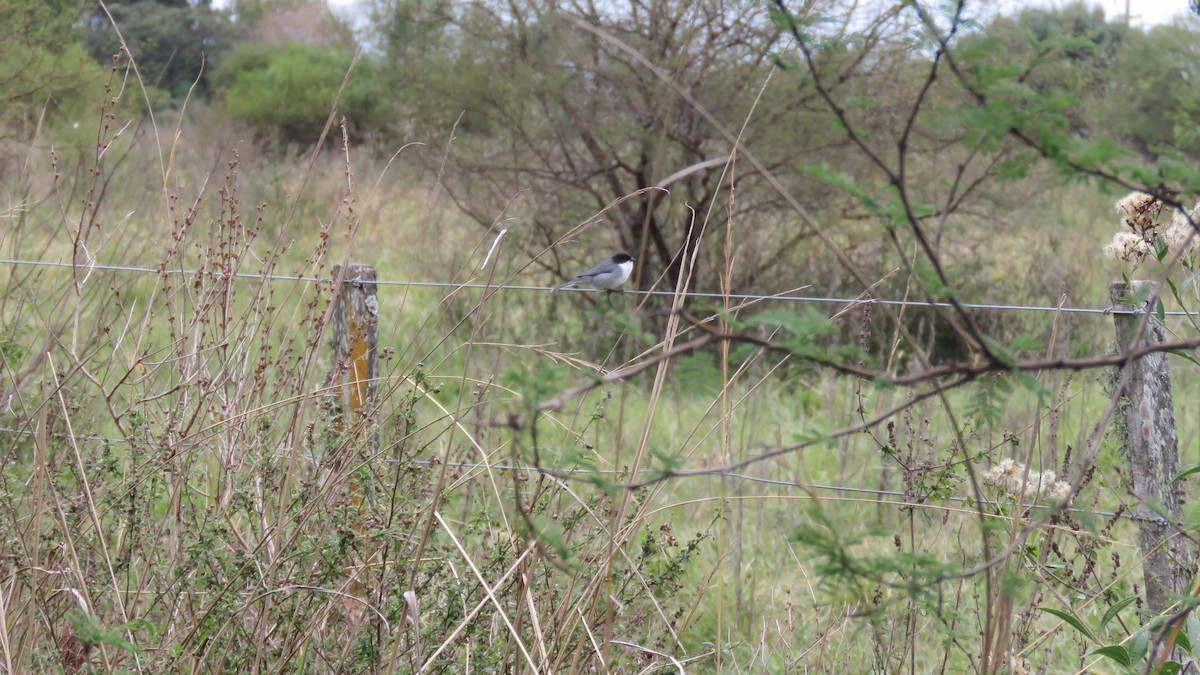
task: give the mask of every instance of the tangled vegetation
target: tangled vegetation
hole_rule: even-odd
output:
[[[1181,672],[1200,648],[1195,562],[1197,439],[1196,209],[1200,196],[1196,18],[1137,28],[1079,4],[998,15],[987,3],[732,3],[692,0],[618,4],[372,0],[342,14],[311,0],[13,1],[0,11],[0,217],[0,520],[0,670],[7,672],[814,672]],[[1168,352],[1179,460],[1162,501],[1145,495],[1129,459],[1134,371]],[[544,291],[619,248],[639,261],[626,294]],[[362,354],[332,350],[348,290],[374,293],[355,330],[377,329],[374,379],[359,381]],[[1113,322],[1135,314],[1136,339],[1114,339]],[[378,279],[346,278],[346,262],[372,264]],[[1167,534],[1147,549],[1149,524]],[[1112,281],[1131,294],[1114,306]]]

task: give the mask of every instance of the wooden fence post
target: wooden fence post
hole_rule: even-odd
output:
[[[369,264],[351,263],[347,265],[340,292],[336,299],[333,314],[333,340],[335,373],[340,373],[340,379],[333,383],[341,385],[338,392],[341,416],[340,426],[343,430],[352,428],[364,412],[374,393],[378,366],[378,300],[375,268]],[[333,270],[334,280],[341,274],[341,265],[334,265]]]
[[[1178,443],[1167,354],[1158,352],[1140,358],[1131,363],[1128,381],[1121,393],[1126,435],[1122,448],[1138,505],[1135,512],[1139,517],[1139,542],[1143,560],[1145,595],[1148,608],[1157,614],[1170,604],[1169,594],[1183,594],[1186,571],[1190,566],[1190,553],[1186,542],[1177,535],[1183,496],[1171,482],[1179,470]],[[1131,349],[1164,341],[1164,328],[1157,316],[1157,306],[1150,307],[1146,301],[1153,289],[1150,281],[1133,281],[1132,286],[1122,282],[1110,284],[1116,336],[1120,349]],[[1130,344],[1137,335],[1144,318],[1146,325],[1137,344]],[[1156,504],[1157,511],[1147,504]]]
[[[332,338],[334,353],[334,384],[339,405],[339,415],[334,424],[339,431],[347,431],[362,422],[374,395],[378,364],[378,318],[377,277],[375,268],[369,264],[349,263],[346,267],[340,291],[334,301]],[[353,525],[360,536],[365,533],[365,503],[361,483],[352,473],[348,485],[351,503],[357,511],[357,522]],[[367,588],[356,570],[352,575],[347,590],[350,596],[361,599],[367,598]],[[352,625],[360,625],[364,618],[363,606],[348,599],[342,600]],[[377,430],[370,433],[370,446],[364,450],[373,455],[378,452],[379,437]],[[342,273],[342,265],[335,265],[332,271],[335,281]],[[338,458],[338,467],[343,460],[354,464],[354,457]]]

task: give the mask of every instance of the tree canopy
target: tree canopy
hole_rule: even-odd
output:
[[[186,0],[135,0],[131,2],[107,2],[107,13],[103,8],[92,11],[83,27],[84,42],[92,56],[104,63],[121,49],[123,37],[147,84],[164,90],[177,99],[183,98],[195,82],[201,95],[211,95],[207,74],[220,59],[221,54],[232,44],[232,24],[228,13],[213,8],[208,0],[193,2]]]

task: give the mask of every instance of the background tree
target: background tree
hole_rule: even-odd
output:
[[[323,47],[335,47],[352,52],[359,44],[352,28],[347,22],[332,11],[328,3],[323,0],[235,0],[231,5],[230,9],[237,22],[239,42],[300,43]]]
[[[91,12],[84,27],[84,40],[88,49],[97,60],[106,61],[119,51],[121,42],[111,23],[115,20],[147,84],[165,90],[175,99],[182,99],[195,82],[198,94],[206,96],[212,93],[208,75],[231,43],[233,27],[227,14],[214,8],[209,0],[136,0],[132,2],[112,2],[107,4],[112,19],[101,9]]]
[[[14,0],[0,5],[0,122],[3,126],[2,136],[25,140],[40,123],[43,110],[50,113],[50,121],[55,122],[82,106],[83,93],[89,83],[97,83],[104,71],[91,60],[72,28],[84,11],[84,3],[78,0]]]
[[[1184,20],[1143,30],[1133,29],[1122,21],[1106,19],[1103,9],[1079,1],[1057,8],[1028,8],[1013,16],[998,16],[977,35],[966,41],[965,48],[981,42],[996,41],[1003,45],[1005,53],[993,52],[994,62],[1023,65],[1017,81],[1040,95],[1070,98],[1072,104],[1066,112],[1072,133],[1091,138],[1109,138],[1152,160],[1164,152],[1182,151],[1195,156],[1200,147],[1184,130],[1189,120],[1194,119],[1196,110],[1194,87],[1177,85],[1194,80],[1200,59],[1194,39],[1195,29]]]
[[[918,242],[877,231],[875,215],[837,193],[847,179],[879,187],[887,204],[886,178],[841,132],[846,124],[882,148],[906,133],[906,94],[922,86],[924,55],[935,46],[911,37],[920,34],[908,12],[882,12],[851,36],[844,2],[806,3],[795,11],[820,40],[812,54],[828,93],[844,103],[840,118],[824,106],[787,38],[760,8],[702,0],[676,0],[606,6],[526,0],[501,6],[413,0],[381,0],[373,5],[370,43],[382,51],[394,107],[391,135],[402,141],[417,138],[437,146],[455,128],[443,168],[441,152],[426,153],[456,204],[483,227],[505,219],[533,254],[554,243],[574,225],[616,202],[580,247],[561,246],[542,263],[564,278],[598,250],[627,248],[640,258],[639,285],[676,283],[684,255],[726,218],[756,225],[738,230],[731,289],[771,291],[812,283],[817,294],[854,295],[865,291],[864,278],[888,278],[872,292],[897,295],[907,290],[904,276],[888,276],[912,257]],[[1196,62],[1185,26],[1142,33],[1079,3],[1056,9],[1030,9],[1013,16],[984,13],[962,31],[959,60],[1007,83],[1017,109],[1035,98],[1039,107],[1028,111],[1061,133],[1115,142],[1118,148],[1152,157],[1165,147],[1188,152],[1189,89],[1166,85],[1185,78]],[[1024,265],[1030,256],[1047,256],[1036,290],[1049,298],[1080,278],[1080,271],[1056,263],[1060,254],[1016,238],[999,242],[993,230],[1036,218],[1041,201],[1013,196],[1036,191],[1048,168],[1033,169],[1037,155],[1011,138],[972,128],[970,96],[942,78],[929,84],[930,105],[914,120],[906,138],[910,186],[943,265],[966,297],[992,296],[995,285],[1027,276],[990,270],[997,256]],[[823,225],[819,235],[745,158],[725,169],[736,139],[738,151],[748,152]],[[937,343],[948,335],[945,324],[919,310],[904,317],[933,351],[951,354],[962,345]],[[721,266],[709,253],[701,253],[692,287],[715,291]],[[931,186],[962,169],[952,200]],[[1010,336],[1024,330],[1017,321],[988,327]],[[772,64],[797,72],[767,79]],[[674,175],[668,191],[633,192],[661,184]],[[844,262],[852,260],[863,276],[852,275]],[[1179,101],[1161,106],[1163,95]]]
[[[392,63],[393,90],[404,93],[396,118],[409,121],[396,132],[441,136],[457,121],[455,141],[449,151],[445,185],[457,204],[483,226],[505,217],[529,224],[526,244],[533,250],[552,244],[575,223],[640,189],[657,186],[682,169],[694,168],[666,186],[670,194],[654,191],[623,201],[606,215],[605,233],[588,234],[585,254],[559,248],[553,265],[562,274],[598,249],[630,249],[647,271],[637,282],[647,288],[663,270],[668,285],[677,282],[680,262],[705,232],[726,217],[750,216],[762,224],[737,242],[744,258],[733,287],[742,287],[788,258],[812,235],[780,224],[789,217],[778,208],[782,200],[746,162],[725,168],[741,125],[761,103],[740,143],[773,169],[834,156],[846,140],[825,132],[829,120],[802,81],[763,88],[775,53],[789,47],[761,7],[708,0],[637,1],[604,7],[533,0],[504,5],[473,4],[451,9],[443,2],[383,2],[375,4],[373,37]],[[883,53],[905,26],[881,21],[867,27],[853,46],[825,57],[855,88],[887,90],[884,80],[904,72],[903,50]],[[822,201],[822,188],[810,179],[788,183],[810,204]],[[701,260],[695,284],[716,284],[712,259]],[[837,3],[808,3],[805,12],[837,11]],[[888,121],[882,116],[871,127],[882,131]],[[575,259],[567,266],[556,257],[564,253]],[[737,200],[726,190],[732,181],[737,185]]]
[[[288,143],[313,143],[318,139],[353,61],[353,54],[347,50],[298,43],[274,44],[264,42],[238,45],[214,77],[223,89],[225,106],[232,115],[256,126],[266,136]],[[338,102],[338,109],[347,119],[348,128],[357,138],[367,131],[381,127],[385,122],[384,92],[380,86],[379,69],[373,59],[365,58],[358,63]]]

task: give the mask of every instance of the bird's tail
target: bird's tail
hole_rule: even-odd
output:
[[[551,289],[551,293],[556,292],[565,288],[572,287],[579,283],[580,279],[577,278],[563,283],[558,285]]]

